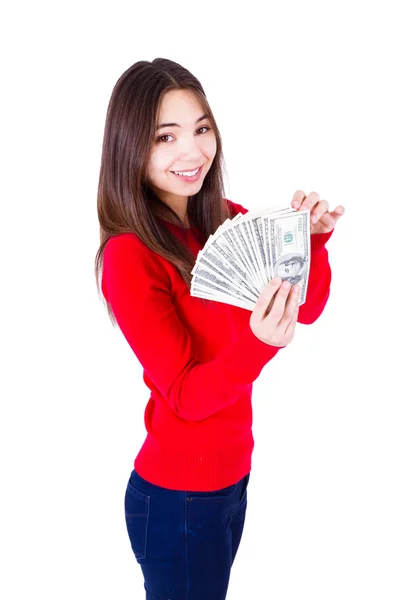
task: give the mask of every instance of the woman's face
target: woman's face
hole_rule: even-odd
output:
[[[205,177],[211,166],[216,153],[216,138],[209,119],[204,119],[197,121],[204,113],[201,106],[191,93],[186,90],[171,90],[165,94],[162,100],[157,121],[157,125],[168,123],[176,123],[180,126],[171,125],[157,129],[154,136],[153,144],[150,154],[147,174],[150,186],[155,192],[159,198],[175,210],[186,212],[187,197],[197,194],[202,186]],[[193,171],[198,167],[202,167],[199,178],[193,182],[187,182],[180,176],[173,173],[173,171]]]

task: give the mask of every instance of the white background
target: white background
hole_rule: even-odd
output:
[[[142,380],[142,368],[119,330],[113,329],[95,288],[94,259],[99,243],[96,198],[105,115],[112,89],[119,76],[134,62],[162,57],[181,63],[201,81],[220,128],[229,175],[225,196],[247,207],[290,201],[295,190],[315,191],[333,207],[342,204],[347,208],[327,246],[332,268],[331,297],[321,318],[312,326],[298,325],[294,341],[263,370],[253,390],[255,451],[248,493],[247,519],[239,551],[232,570],[228,600],[254,597],[271,600],[398,600],[400,596],[400,533],[398,348],[399,194],[399,35],[394,2],[319,1],[222,3],[83,2],[18,2],[2,10],[1,181],[1,296],[2,310],[1,495],[2,597],[7,599],[88,600],[144,598],[142,573],[134,558],[125,527],[123,503],[127,481],[144,438],[144,412],[149,393]]]

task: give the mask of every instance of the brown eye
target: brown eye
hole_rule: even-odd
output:
[[[161,136],[160,136],[156,139],[156,143],[161,142],[163,138],[172,137],[170,134],[165,134]],[[204,129],[207,130],[203,133],[206,133],[210,130],[211,130],[211,127],[205,126],[201,126],[197,131]],[[201,134],[203,135],[205,134]]]
[[[162,138],[171,137],[169,134],[165,134],[163,135],[158,138],[157,139],[156,141],[158,142],[162,140]]]

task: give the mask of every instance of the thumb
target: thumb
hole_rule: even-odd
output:
[[[281,278],[276,277],[269,281],[266,285],[260,295],[253,309],[253,313],[258,320],[264,318],[266,311],[270,310],[274,295],[278,290],[282,282]]]

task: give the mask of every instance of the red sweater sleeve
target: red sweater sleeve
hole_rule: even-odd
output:
[[[249,324],[240,332],[236,342],[228,342],[213,360],[202,362],[198,360],[189,333],[179,318],[171,299],[171,281],[167,271],[148,248],[136,236],[128,234],[110,239],[106,244],[104,255],[102,290],[112,309],[120,329],[144,369],[171,408],[180,418],[190,421],[202,420],[235,402],[243,392],[243,387],[254,382],[265,365],[276,355],[280,348],[265,344],[254,335]]]
[[[304,324],[311,324],[316,321],[323,311],[327,302],[330,293],[331,271],[328,259],[328,252],[325,245],[330,238],[334,230],[328,233],[313,234],[310,236],[311,242],[311,260],[307,291],[305,303],[299,307],[298,322]]]

